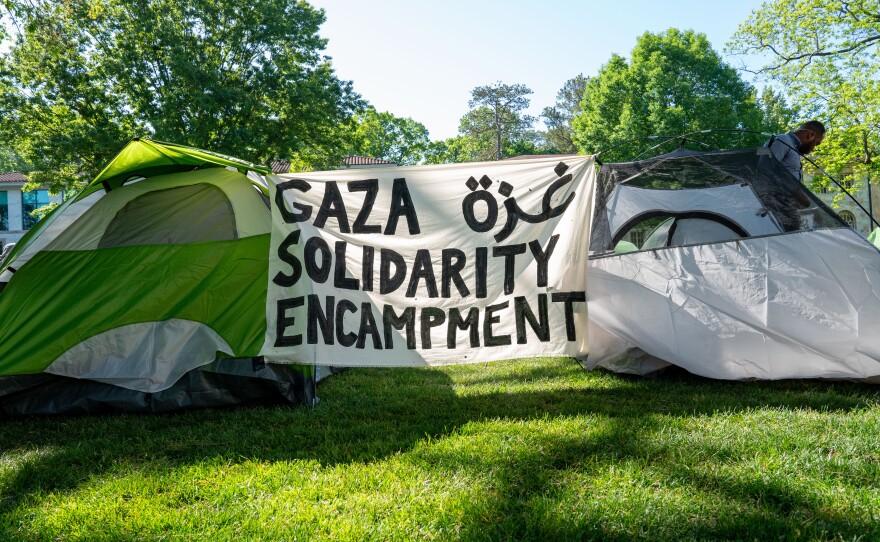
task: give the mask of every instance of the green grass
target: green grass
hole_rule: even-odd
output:
[[[0,540],[590,540],[756,539],[761,540],[880,540],[880,386],[812,381],[780,382],[717,382],[679,374],[648,381],[583,370],[571,359],[546,358],[439,369],[358,369],[336,375],[319,385],[318,407],[259,406],[168,415],[125,415],[0,421]]]

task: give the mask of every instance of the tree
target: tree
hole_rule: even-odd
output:
[[[522,113],[530,104],[528,96],[533,92],[523,84],[508,85],[498,82],[492,85],[475,87],[472,91],[472,98],[469,102],[470,111],[461,118],[459,130],[460,134],[468,136],[474,141],[479,149],[478,159],[502,159],[505,146],[516,140],[528,137],[528,132],[534,122],[534,118]]]
[[[572,121],[581,113],[581,103],[589,79],[580,74],[565,83],[556,96],[557,102],[555,106],[545,108],[541,115],[547,128],[546,138],[548,147],[558,153],[577,153],[577,148],[573,139],[574,133],[572,127]]]
[[[761,129],[770,133],[777,134],[787,132],[792,126],[795,120],[795,112],[787,103],[783,95],[767,85],[762,91],[758,103],[762,115]]]
[[[432,141],[428,146],[425,157],[425,164],[432,164],[461,163],[478,161],[481,151],[477,142],[471,137],[464,135],[460,135],[444,140]]]
[[[674,29],[658,34],[646,33],[639,37],[629,61],[615,54],[586,85],[581,113],[573,120],[574,140],[580,150],[589,153],[612,149],[601,157],[605,160],[628,159],[646,146],[644,141],[628,146],[624,143],[629,140],[654,135],[678,135],[706,129],[756,129],[761,127],[762,117],[752,87],[742,80],[734,69],[723,62],[703,34]],[[708,143],[717,148],[757,144],[762,137],[745,137],[732,131],[701,135]]]
[[[431,142],[425,156],[425,164],[461,163],[495,159],[494,149],[489,149],[488,154],[486,145],[467,135],[461,135],[445,140]],[[555,150],[547,147],[544,140],[543,133],[535,131],[527,131],[519,138],[508,141],[503,148],[501,153],[505,156],[533,155],[542,154],[557,154]]]
[[[424,125],[410,118],[397,117],[388,112],[378,112],[371,106],[364,109],[356,118],[356,125],[349,153],[362,155],[389,160],[401,165],[412,165],[421,162],[424,158],[430,144],[429,133]]]
[[[880,6],[876,0],[773,0],[752,13],[740,26],[729,44],[730,51],[736,54],[769,54],[768,63],[756,72],[785,75],[794,79],[799,72],[824,64],[847,60],[875,58],[880,40]]]
[[[0,146],[0,173],[17,172],[25,171],[28,167],[24,161],[17,153],[6,147]]]
[[[83,0],[9,1],[3,3],[14,32],[0,71],[0,136],[35,169],[33,180],[50,181],[55,189],[65,188],[94,176],[131,135],[144,135],[205,148],[262,163],[276,157],[296,158],[322,166],[339,164],[351,118],[359,100],[349,84],[336,78],[328,59],[321,54],[326,42],[317,34],[325,15],[301,0],[255,0],[247,4],[218,0],[108,0],[102,3]]]
[[[552,147],[548,146],[547,137],[547,133],[534,130],[528,130],[522,134],[519,138],[509,141],[504,147],[503,152],[504,156],[536,155],[559,154],[558,150]]]
[[[816,118],[822,120],[829,130],[823,143],[814,153],[820,164],[834,174],[846,174],[853,179],[879,178],[880,170],[876,159],[880,148],[880,5],[876,0],[775,0],[765,4],[741,24],[728,46],[730,52],[752,58],[759,55],[766,60],[763,65],[750,69],[760,76],[783,86],[800,119]]]
[[[47,185],[55,192],[81,184],[100,170],[130,135],[139,131],[133,119],[113,90],[112,82],[101,76],[99,67],[87,52],[89,48],[87,32],[70,23],[70,19],[81,14],[82,9],[67,5],[6,3],[4,5],[16,33],[8,50],[0,57],[0,137],[11,151],[29,163],[29,179],[33,182]]]

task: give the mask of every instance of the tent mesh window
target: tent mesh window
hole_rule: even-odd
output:
[[[207,184],[196,184],[146,193],[128,202],[116,215],[107,228],[99,243],[99,248],[155,244],[180,244],[238,239],[234,212],[231,204],[224,192],[215,186]]]
[[[697,152],[682,149],[647,160],[602,165],[597,180],[595,211],[592,227],[590,250],[598,253],[612,251],[621,240],[633,243],[635,249],[648,249],[694,243],[720,241],[776,233],[847,227],[846,223],[795,178],[763,148],[716,152]],[[735,207],[741,215],[772,225],[772,230],[749,228],[730,211]],[[737,187],[748,188],[747,196],[755,202],[754,209],[745,214],[746,204],[736,200]],[[624,193],[637,195],[623,210],[615,205]],[[689,208],[690,201],[703,201],[703,208]],[[680,227],[686,227],[691,234],[674,233]],[[656,238],[660,232],[664,240],[658,244]],[[693,235],[699,229],[704,230],[704,235]],[[649,243],[653,245],[649,247],[634,242]]]

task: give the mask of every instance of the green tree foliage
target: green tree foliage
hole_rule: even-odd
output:
[[[547,140],[545,132],[530,130],[524,133],[520,138],[512,140],[503,148],[503,156],[511,157],[525,155],[535,155],[558,154],[558,150],[549,146]]]
[[[476,141],[469,136],[464,135],[461,135],[444,140],[432,141],[427,148],[425,159],[425,164],[463,163],[468,162],[477,161],[481,151]]]
[[[509,85],[498,82],[494,84],[476,87],[472,91],[472,98],[469,102],[470,111],[461,118],[459,130],[460,134],[469,137],[478,150],[476,160],[501,159],[504,155],[504,150],[517,140],[534,139],[534,133],[530,130],[535,119],[523,113],[530,103],[528,96],[533,93],[527,86],[520,84]]]
[[[653,135],[678,135],[706,129],[760,129],[763,116],[756,101],[754,91],[712,48],[705,35],[691,31],[669,30],[658,34],[646,33],[639,37],[629,61],[615,54],[586,85],[581,113],[573,120],[574,141],[581,151],[589,153],[612,149],[601,156],[604,160],[629,159],[648,146],[644,140],[626,145],[627,140]],[[747,137],[733,131],[701,135],[700,139],[717,148],[727,148],[760,143],[761,136]]]
[[[489,160],[494,160],[497,156],[492,148],[487,151],[485,141],[480,141],[468,135],[461,135],[445,140],[430,142],[425,157],[425,164],[459,163]],[[509,157],[524,155],[555,154],[556,150],[546,146],[543,133],[535,131],[525,131],[516,139],[508,140],[502,150],[502,155]]]
[[[544,108],[541,116],[547,128],[546,141],[547,147],[557,153],[576,153],[578,149],[573,140],[574,134],[571,122],[581,113],[581,104],[589,79],[581,74],[567,81],[556,95],[557,103],[553,106]]]
[[[350,84],[335,77],[328,59],[321,54],[326,42],[317,34],[325,15],[301,0],[255,0],[245,3],[222,0],[6,0],[2,6],[13,32],[0,61],[0,136],[36,170],[31,179],[60,190],[95,175],[132,135],[144,135],[210,149],[261,163],[275,157],[284,157],[319,166],[339,164],[358,99]]]
[[[56,192],[73,186],[100,170],[130,135],[138,130],[134,120],[114,91],[112,81],[101,75],[101,69],[91,52],[94,48],[89,33],[76,27],[71,20],[82,15],[87,6],[40,3],[19,4],[6,2],[4,6],[14,32],[12,44],[4,39],[9,49],[0,56],[0,136],[13,152],[28,162],[31,167],[30,181],[48,185]]]
[[[762,91],[760,95],[759,104],[762,118],[761,129],[774,134],[784,133],[788,131],[792,128],[795,121],[795,112],[787,103],[783,95],[767,85]]]
[[[349,154],[355,154],[388,160],[401,165],[411,165],[419,163],[424,159],[430,143],[429,132],[424,125],[410,118],[397,117],[388,112],[378,112],[372,107],[367,107],[357,115],[352,144],[349,150]]]
[[[880,170],[876,158],[880,149],[880,16],[880,3],[876,0],[775,0],[765,4],[742,23],[728,46],[731,53],[761,57],[765,63],[752,70],[769,80],[780,84],[786,89],[787,97],[802,119],[815,118],[824,122],[829,130],[823,143],[816,151],[816,158],[824,168],[835,174],[848,174],[854,178],[880,178]]]
[[[29,169],[28,166],[20,156],[12,150],[7,147],[0,146],[0,173],[15,172],[21,172]]]

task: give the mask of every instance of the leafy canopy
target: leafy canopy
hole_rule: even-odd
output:
[[[461,163],[477,161],[481,151],[477,143],[472,137],[465,135],[459,135],[459,136],[431,142],[426,152],[425,163],[430,164]]]
[[[317,166],[336,165],[341,157],[347,130],[359,100],[349,83],[337,79],[327,58],[321,54],[326,42],[317,34],[325,15],[302,0],[255,0],[245,3],[222,0],[7,0],[2,7],[13,31],[0,58],[0,137],[35,170],[31,180],[66,189],[96,174],[133,134],[209,149],[262,164],[275,157],[292,157]]]
[[[647,146],[644,140],[627,145],[628,140],[654,135],[679,135],[707,129],[756,129],[762,127],[763,117],[753,90],[712,48],[704,34],[673,29],[658,34],[646,33],[640,36],[629,60],[615,54],[586,85],[580,113],[573,121],[573,139],[579,150],[589,153],[612,149],[601,156],[604,160],[629,159]],[[700,139],[717,148],[728,148],[758,143],[764,136],[744,137],[738,133],[729,132],[702,135]]]
[[[567,154],[576,153],[578,149],[574,141],[574,132],[572,126],[572,122],[580,113],[582,109],[581,104],[589,78],[579,74],[565,83],[556,95],[557,103],[553,106],[544,108],[541,115],[547,129],[546,134],[547,147],[556,153]]]
[[[775,0],[765,4],[741,24],[728,47],[733,54],[760,56],[764,64],[750,69],[769,81],[782,85],[790,102],[802,120],[813,118],[821,120],[829,130],[824,141],[815,152],[819,164],[834,174],[848,175],[852,179],[879,178],[880,171],[876,160],[880,147],[880,5],[877,0]]]
[[[355,125],[349,154],[354,154],[389,160],[400,165],[412,165],[420,163],[425,157],[430,143],[429,132],[424,125],[410,118],[397,117],[389,112],[379,112],[371,106],[366,108],[356,116]]]

